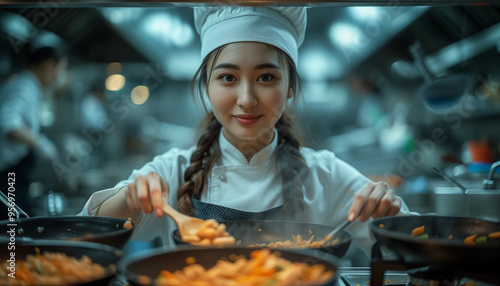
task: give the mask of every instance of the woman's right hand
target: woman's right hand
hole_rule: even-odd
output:
[[[131,182],[130,182],[125,190],[127,205],[131,211],[142,211],[148,214],[154,211],[157,217],[163,217],[163,205],[164,201],[168,204],[169,186],[165,179],[164,179],[158,174],[154,172],[150,172],[144,175],[139,175]]]

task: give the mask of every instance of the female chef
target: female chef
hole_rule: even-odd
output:
[[[170,232],[176,227],[172,220],[162,214],[162,198],[183,213],[204,219],[213,218],[217,220],[285,219],[337,226],[347,219],[354,222],[347,228],[353,235],[353,243],[368,252],[372,241],[366,221],[371,217],[375,218],[409,212],[404,204],[385,183],[373,183],[329,151],[316,151],[302,146],[293,125],[289,102],[297,98],[299,83],[296,66],[298,49],[304,38],[306,23],[306,8],[288,7],[257,8],[241,7],[204,7],[195,9],[195,25],[201,37],[203,61],[193,80],[193,87],[197,86],[200,98],[209,102],[206,128],[195,146],[187,150],[173,149],[157,157],[113,188],[93,194],[80,214],[132,218],[136,225],[133,239],[150,240],[159,235],[167,244]]]

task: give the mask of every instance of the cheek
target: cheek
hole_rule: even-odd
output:
[[[208,89],[209,99],[213,112],[219,115],[221,111],[224,111],[232,107],[235,103],[234,97],[230,95],[232,94],[226,89],[214,87],[212,87]]]
[[[276,91],[271,94],[267,94],[267,96],[263,96],[261,100],[262,100],[264,104],[263,105],[267,106],[270,111],[277,116],[280,117],[284,110],[286,105],[287,97],[282,91]]]

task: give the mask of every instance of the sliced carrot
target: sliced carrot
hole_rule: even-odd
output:
[[[488,235],[489,238],[500,238],[500,231],[496,232],[493,232],[489,234]]]
[[[425,228],[425,227],[423,224],[422,226],[415,228],[412,230],[412,235],[415,236],[419,236],[423,234],[424,234]]]
[[[472,245],[470,246],[476,245],[475,241],[474,241],[477,236],[477,234],[473,234],[475,235],[471,235],[465,238],[464,243],[467,245]]]

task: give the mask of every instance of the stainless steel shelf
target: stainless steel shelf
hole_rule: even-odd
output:
[[[180,0],[165,1],[165,0],[105,0],[63,0],[59,1],[55,0],[42,1],[34,0],[20,0],[16,1],[0,0],[0,6],[15,7],[31,6],[42,7],[45,5],[49,6],[72,7],[140,7],[163,6],[199,6],[204,5],[208,6],[221,5],[254,6],[267,6],[271,5],[290,6],[454,6],[458,5],[479,6],[500,5],[500,0],[388,0],[326,0],[309,0],[305,1],[295,0],[216,0],[212,1],[200,0],[188,0],[184,1]]]

